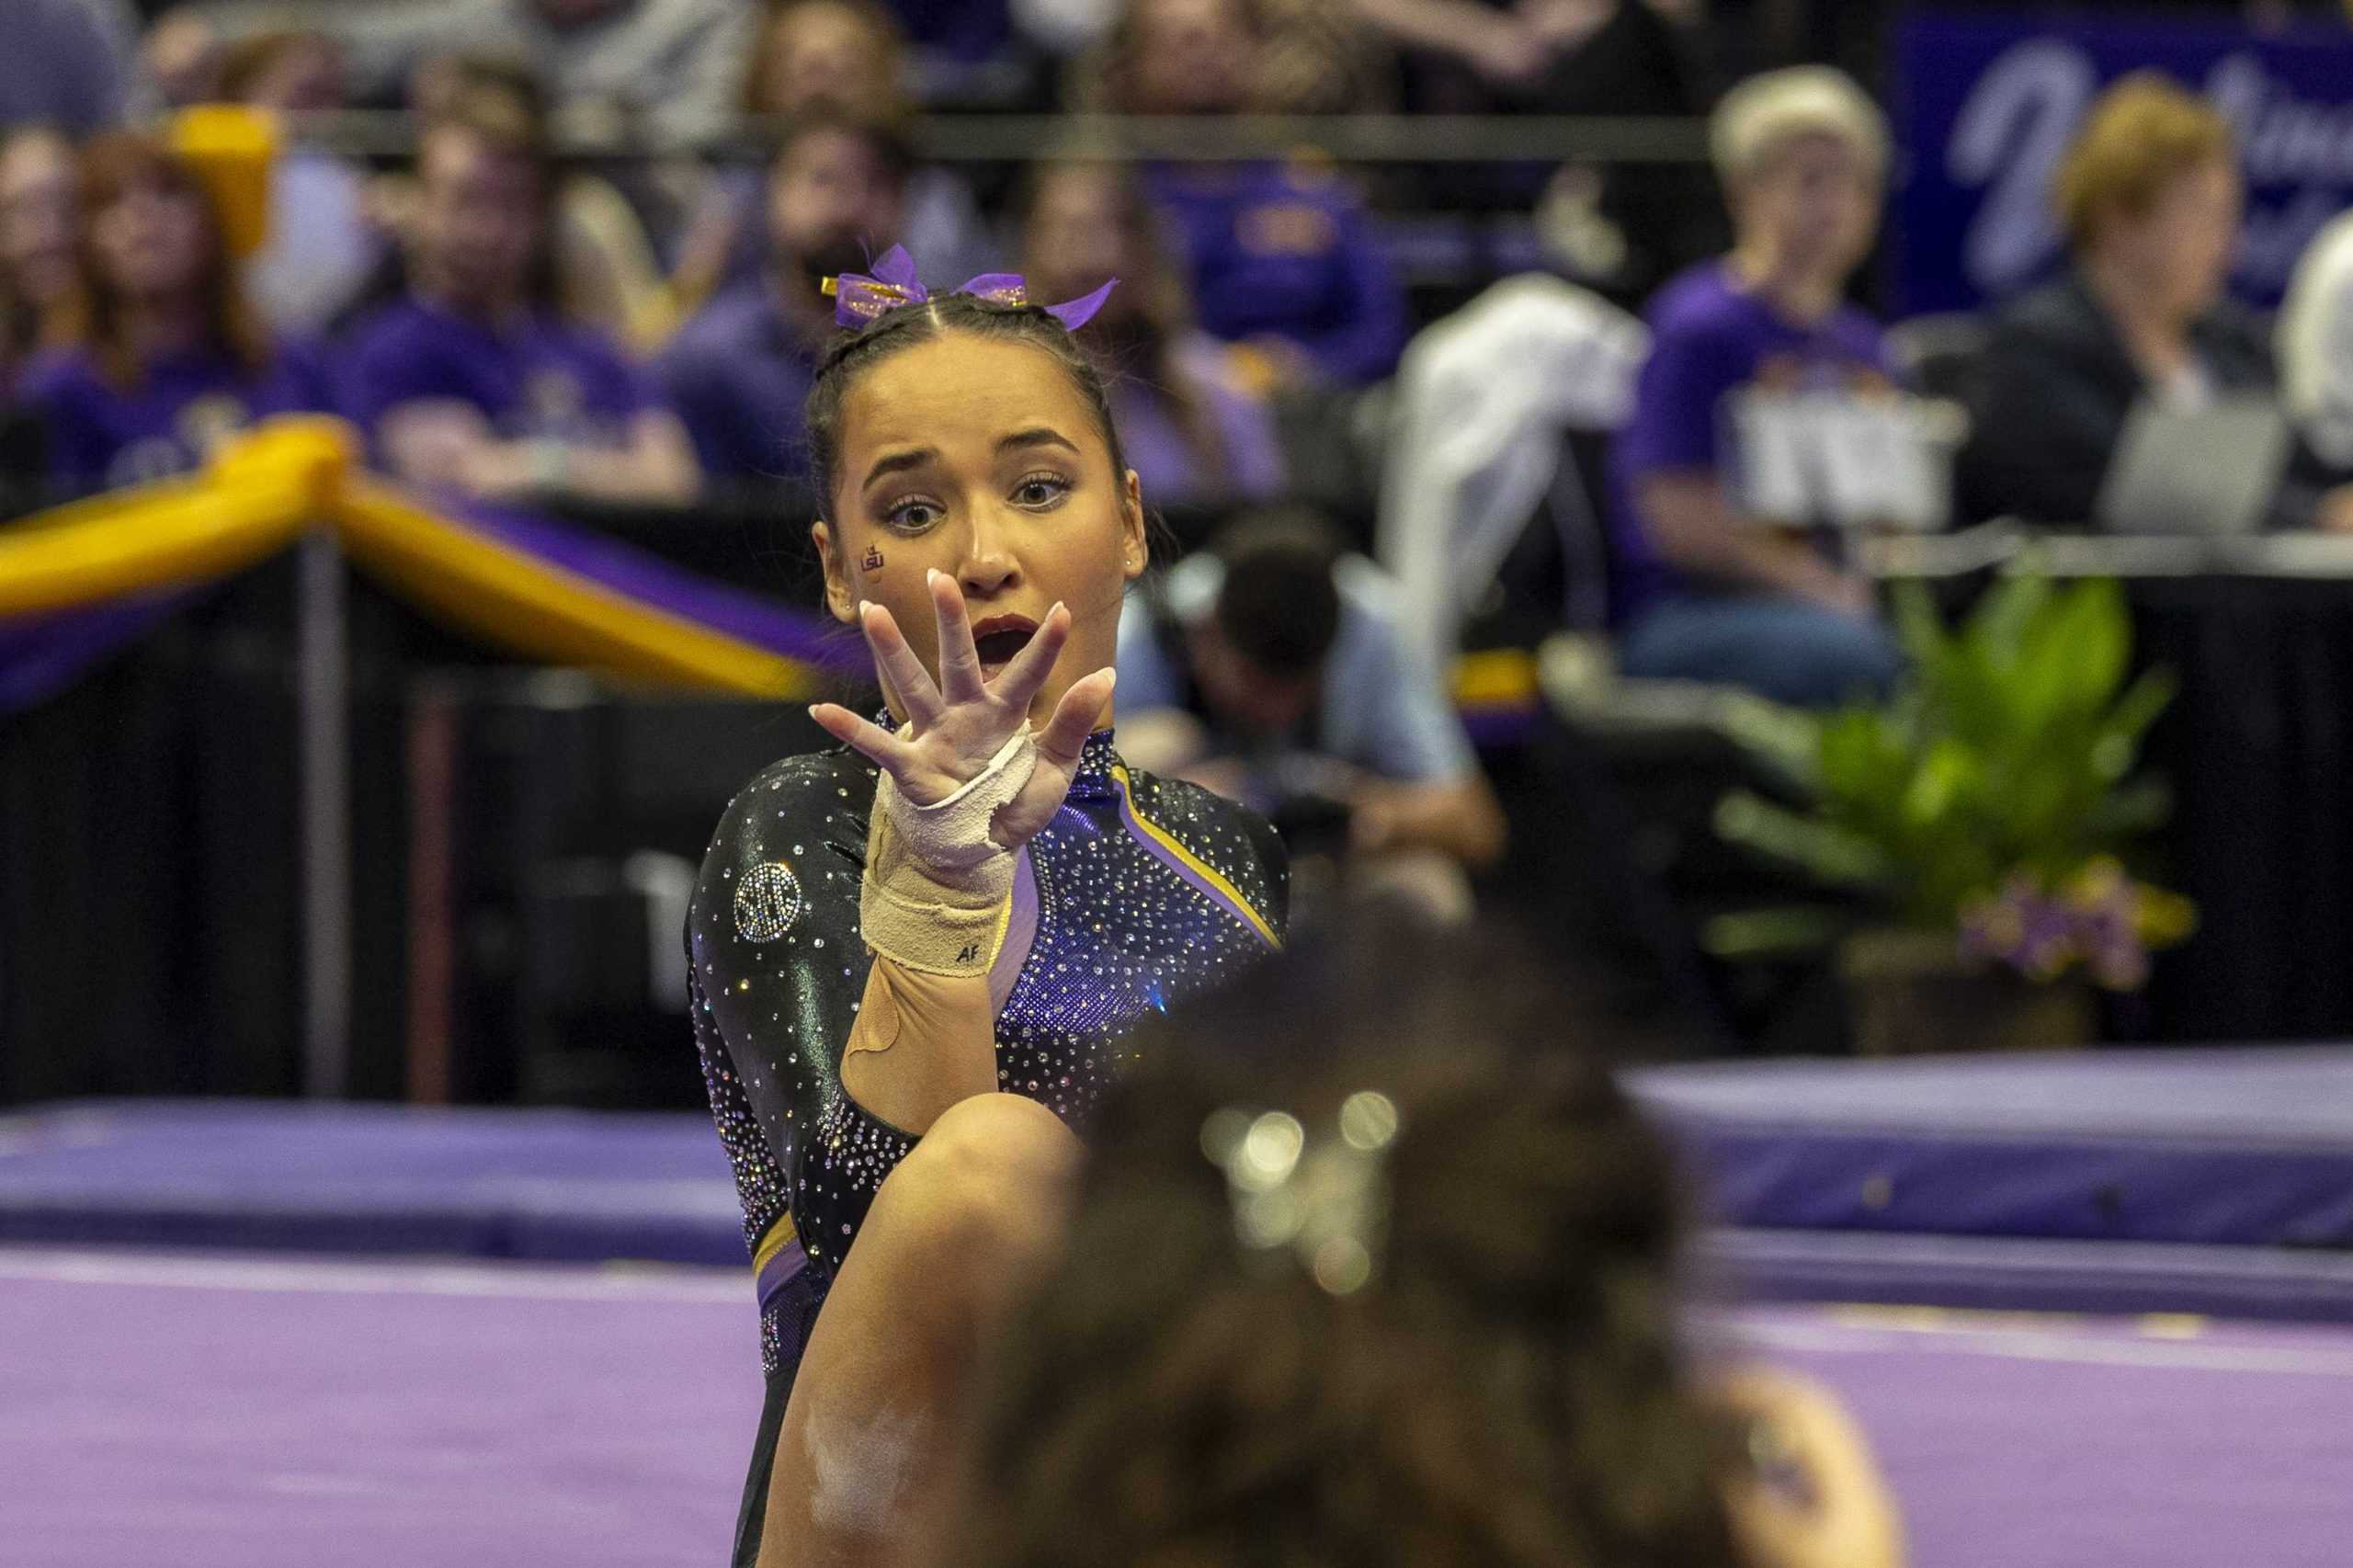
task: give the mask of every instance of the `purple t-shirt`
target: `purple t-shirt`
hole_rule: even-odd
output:
[[[696,446],[706,474],[737,480],[801,476],[807,471],[801,421],[816,362],[810,343],[787,317],[769,282],[756,278],[730,286],[674,336],[657,365],[658,375]]]
[[[1695,266],[1672,280],[1654,297],[1647,314],[1654,343],[1637,385],[1633,412],[1611,447],[1610,470],[1613,538],[1617,557],[1615,608],[1621,622],[1658,597],[1685,589],[1687,583],[1658,553],[1634,500],[1638,481],[1659,472],[1722,472],[1734,466],[1727,398],[1752,386],[1795,392],[1880,386],[1895,378],[1881,327],[1870,315],[1850,305],[1809,326],[1789,323],[1735,283],[1726,263],[1720,259]]]
[[[503,438],[550,437],[592,448],[625,445],[628,426],[640,413],[665,406],[649,381],[604,336],[540,312],[500,327],[468,319],[412,297],[388,306],[355,329],[346,364],[344,402],[349,414],[376,441],[385,414],[403,403],[450,400],[473,405]]]
[[[280,342],[257,371],[230,355],[210,348],[170,356],[148,366],[136,387],[119,389],[108,379],[92,352],[74,348],[46,357],[28,369],[21,395],[40,410],[46,426],[53,479],[67,491],[86,492],[153,482],[193,472],[221,440],[271,415],[334,410],[331,381],[317,353],[307,346]]]
[[[1406,297],[1353,187],[1327,171],[1271,163],[1208,167],[1157,166],[1147,171],[1148,192],[1182,241],[1198,321],[1210,334],[1231,342],[1270,334],[1300,345],[1335,381],[1361,384],[1393,369],[1409,328]]]
[[[1222,347],[1200,333],[1188,333],[1172,347],[1170,369],[1215,426],[1226,469],[1222,475],[1201,472],[1196,452],[1167,393],[1144,374],[1120,375],[1110,382],[1109,397],[1125,457],[1139,477],[1146,502],[1183,506],[1272,499],[1285,487],[1285,467],[1272,412],[1267,403],[1240,386],[1224,368]]]

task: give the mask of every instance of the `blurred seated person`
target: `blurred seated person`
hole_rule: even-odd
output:
[[[2353,474],[2353,212],[2347,212],[2320,231],[2300,259],[2277,324],[2276,340],[2284,403],[2317,472],[2333,475]],[[2316,519],[2322,526],[2341,528],[2353,522],[2353,508],[2325,503]]]
[[[507,95],[463,93],[421,131],[418,146],[418,194],[411,290],[355,329],[346,361],[349,405],[382,466],[401,480],[485,497],[576,496],[591,501],[676,506],[692,501],[700,484],[694,449],[683,427],[647,377],[607,337],[566,320],[554,306],[550,211],[552,188],[542,129]]]
[[[1633,411],[1611,449],[1620,665],[1628,676],[1736,684],[1789,705],[1826,706],[1887,693],[1901,672],[1897,644],[1875,609],[1872,585],[1843,562],[1842,541],[1814,517],[1751,516],[1745,502],[1734,410],[1753,392],[1881,397],[1893,392],[1892,362],[1879,323],[1845,301],[1846,286],[1870,246],[1882,201],[1889,142],[1880,110],[1847,76],[1825,67],[1798,67],[1753,78],[1727,95],[1711,121],[1711,151],[1728,199],[1736,240],[1730,255],[1687,270],[1664,290],[1648,311],[1653,349],[1638,381]]]
[[[1283,458],[1267,403],[1234,375],[1224,347],[1194,327],[1184,285],[1165,261],[1157,223],[1138,181],[1124,165],[1087,161],[1054,161],[1034,168],[1027,199],[1023,271],[1030,298],[1050,301],[1082,298],[1113,278],[1122,280],[1079,338],[1106,363],[1113,412],[1125,454],[1146,495],[1161,506],[1195,507],[1273,499],[1285,486]]]
[[[248,292],[273,326],[283,331],[322,332],[351,303],[381,260],[386,242],[367,210],[367,176],[362,168],[334,153],[297,144],[280,149],[270,169],[268,238],[245,266]],[[324,33],[289,31],[256,34],[226,49],[220,71],[220,97],[286,116],[332,112],[345,107],[341,53]]]
[[[1271,384],[1368,383],[1392,370],[1410,326],[1404,291],[1391,269],[1363,199],[1345,176],[1326,163],[1303,157],[1280,162],[1163,164],[1146,170],[1147,192],[1171,222],[1200,324],[1211,335],[1245,347]],[[1229,117],[1256,109],[1250,63],[1261,42],[1247,0],[1129,0],[1107,56],[1106,104],[1117,113]]]
[[[821,290],[825,278],[868,268],[869,261],[896,243],[909,156],[896,135],[874,126],[836,119],[810,119],[794,126],[776,154],[767,184],[767,267],[725,290],[675,337],[656,368],[710,478],[737,483],[802,474],[806,455],[801,449],[802,412],[818,358],[835,331],[833,301]],[[932,279],[949,288],[961,278]]]
[[[1977,371],[1971,439],[1961,455],[1957,477],[1964,517],[2014,516],[2046,524],[2089,527],[2129,416],[2138,403],[2194,412],[2227,393],[2269,393],[2276,381],[2270,346],[2258,322],[2222,294],[2239,233],[2243,190],[2230,124],[2210,104],[2154,72],[2124,76],[2099,97],[2055,175],[2053,193],[2072,256],[2064,275],[2011,301],[1997,316]],[[2273,526],[2310,526],[2319,503],[2317,487],[2290,479],[2273,510]]]
[[[676,324],[651,234],[632,206],[611,181],[568,160],[550,158],[552,182],[551,262],[557,298],[565,315],[633,347],[658,345]],[[506,101],[495,112],[527,120],[544,129],[550,121],[549,95],[532,67],[495,54],[436,56],[418,70],[411,84],[412,110],[418,124],[428,124],[467,101],[480,113],[486,99]],[[419,197],[414,174],[389,174],[373,180],[368,194],[369,207],[380,229],[395,236],[404,254],[417,246]],[[370,305],[403,291],[413,260],[404,254],[380,269],[368,292]]]
[[[62,488],[84,493],[153,481],[195,470],[223,438],[270,415],[334,408],[333,387],[317,353],[305,347],[271,339],[244,299],[212,197],[191,165],[160,138],[125,131],[96,137],[81,153],[79,206],[87,218],[76,282],[60,304],[49,349],[27,374],[25,394],[40,409],[47,427],[53,478]]]
[[[1224,990],[1143,1024],[1127,1072],[1095,1112],[1052,1251],[1003,1306],[939,1536],[955,1568],[1899,1568],[1905,1558],[1901,1512],[1859,1426],[1834,1395],[1805,1380],[1712,1356],[1689,1330],[1686,1189],[1665,1142],[1611,1078],[1611,1032],[1597,1021],[1593,994],[1509,938],[1430,934],[1350,914]]]
[[[222,74],[229,51],[212,13],[196,5],[181,5],[156,14],[139,40],[133,116],[156,117],[198,104],[218,101],[223,97]]]
[[[28,125],[0,135],[0,274],[5,274],[12,311],[6,325],[12,358],[20,358],[37,345],[43,331],[57,324],[59,313],[79,281],[79,180],[74,146],[62,132],[44,125]]]
[[[345,52],[352,97],[364,104],[392,104],[415,92],[418,75],[442,56],[497,57],[521,62],[548,85],[551,111],[574,126],[615,129],[664,150],[691,146],[725,134],[732,126],[751,43],[754,6],[748,0],[404,0],[396,5],[308,6]],[[252,31],[286,26],[284,5],[234,6],[238,18],[259,17]]]
[[[1395,112],[1398,106],[1397,60],[1388,43],[1358,17],[1357,0],[1251,0],[1259,47],[1251,54],[1248,100],[1262,112],[1290,115]],[[1031,42],[1057,56],[1065,57],[1063,102],[1075,113],[1106,111],[1103,51],[1118,28],[1125,0],[1011,0],[1016,24]]]
[[[1346,0],[1355,12],[1403,51],[1409,108],[1418,113],[1691,119],[1705,113],[1709,96],[1699,63],[1699,7],[1672,0]],[[1536,222],[1555,259],[1572,278],[1632,306],[1681,267],[1724,248],[1720,203],[1708,171],[1699,165],[1576,163],[1563,166],[1530,161],[1427,166],[1421,177],[1427,199],[1440,207],[1536,211]]]
[[[768,11],[745,89],[745,112],[758,121],[797,125],[805,120],[850,121],[881,126],[900,136],[916,109],[904,85],[904,36],[893,16],[874,0],[786,0]],[[740,165],[715,170],[706,178],[696,214],[681,244],[670,284],[680,308],[690,311],[717,289],[759,276],[768,266],[767,182],[762,166]],[[995,269],[998,259],[969,183],[954,169],[923,165],[907,170],[896,237],[927,272],[952,283]]]
[[[120,11],[108,0],[6,0],[0,4],[0,127],[35,122],[55,125],[78,138],[118,124],[125,112],[131,40]]]
[[[1284,508],[1241,517],[1214,542],[1135,593],[1121,619],[1117,659],[1122,752],[1142,768],[1188,778],[1263,812],[1282,830],[1295,860],[1329,855],[1363,883],[1448,922],[1470,915],[1470,890],[1462,870],[1492,864],[1504,849],[1505,820],[1435,671],[1415,657],[1394,625],[1389,582],[1369,560],[1344,553],[1321,517]]]

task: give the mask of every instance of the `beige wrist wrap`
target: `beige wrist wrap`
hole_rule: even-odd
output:
[[[981,772],[949,797],[930,806],[916,806],[902,794],[886,770],[878,781],[861,899],[861,932],[869,949],[907,969],[933,974],[986,976],[995,959],[1008,925],[1016,855],[989,836],[995,813],[1026,786],[1036,763],[1035,739],[1026,722]]]

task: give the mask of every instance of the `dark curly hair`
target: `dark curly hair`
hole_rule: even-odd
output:
[[[1492,938],[1465,942],[1345,922],[1200,1007],[1137,1036],[1139,1062],[1097,1120],[1066,1254],[1010,1320],[973,1429],[957,1562],[977,1568],[1729,1568],[1738,1558],[1719,1488],[1738,1459],[1733,1432],[1694,1394],[1677,1335],[1679,1190],[1664,1145],[1577,1038],[1575,1001],[1553,976]],[[1239,1244],[1224,1176],[1202,1153],[1204,1121],[1222,1106],[1289,1108],[1313,1130],[1354,1090],[1387,1093],[1402,1112],[1385,1167],[1390,1201],[1378,1273],[1353,1295],[1326,1294],[1288,1252],[1255,1253]]]
[[[840,424],[845,399],[859,375],[892,355],[951,334],[960,334],[1029,347],[1049,356],[1070,380],[1109,451],[1114,477],[1124,474],[1128,466],[1110,408],[1103,374],[1059,321],[1040,305],[1007,305],[965,294],[943,294],[923,302],[902,305],[834,341],[819,360],[806,402],[804,415],[808,464],[822,510],[830,510],[839,476]]]

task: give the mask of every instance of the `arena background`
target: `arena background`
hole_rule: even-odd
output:
[[[2353,1350],[2353,834],[2345,808],[2353,649],[2353,548],[2325,530],[2190,535],[1992,521],[1872,542],[1868,573],[1957,619],[2018,580],[2116,585],[2131,667],[2173,684],[2138,770],[2165,795],[2131,869],[2194,905],[2195,924],[2129,986],[2067,985],[2062,1042],[2018,1023],[2018,983],[1875,987],[1847,937],[1886,923],[1884,906],[1725,829],[1727,801],[1806,808],[1784,717],[1724,689],[1613,676],[1610,399],[1570,386],[1483,582],[1434,586],[1404,537],[1456,392],[1415,376],[1498,283],[1540,275],[1621,313],[1729,243],[1706,117],[1734,83],[1795,62],[1837,65],[1882,106],[1893,139],[1883,224],[1848,296],[1892,328],[1918,392],[1964,403],[1995,312],[2066,267],[2051,176],[2102,87],[2154,68],[2219,108],[2234,131],[2247,198],[2228,288],[2268,324],[2316,238],[2353,203],[2353,17],[2331,4],[2100,5],[2053,9],[1650,0],[1557,6],[1542,68],[1503,82],[1449,51],[1390,43],[1366,6],[1290,0],[1253,46],[1262,101],[1191,114],[1121,114],[1113,7],[905,3],[901,134],[963,200],[974,250],[1017,267],[1029,165],[1069,148],[1146,168],[1274,170],[1389,280],[1400,343],[1307,375],[1228,345],[1280,453],[1280,487],[1423,597],[1458,597],[1439,677],[1509,824],[1509,848],[1466,877],[1480,913],[1611,982],[1608,1040],[1703,1181],[1711,1332],[1825,1377],[1879,1442],[1923,1563],[2340,1563],[2349,1524],[2339,1432]],[[820,739],[804,702],[872,687],[820,609],[804,479],[705,472],[690,503],[438,492],[388,476],[369,432],[313,413],[175,436],[195,458],[69,479],[42,435],[45,334],[12,281],[0,524],[0,1557],[45,1564],[353,1560],[616,1563],[716,1560],[756,1406],[756,1322],[739,1214],[689,1039],[680,922],[712,824],[743,779]],[[696,272],[695,228],[793,132],[749,87],[767,18],[752,0],[617,0],[594,39],[513,0],[441,6],[15,1],[0,19],[0,125],[155,128],[201,172],[254,290],[308,273],[283,249],[288,168],[338,171],[363,266],[307,318],[331,368],[351,362],[360,306],[401,289],[402,207],[432,60],[484,54],[538,73],[568,179],[595,182],[648,260],[648,287],[600,323],[647,376],[720,284]],[[331,40],[334,69],[273,114],[250,40]],[[1240,504],[1207,491],[1162,507],[1176,552],[1211,540]]]

